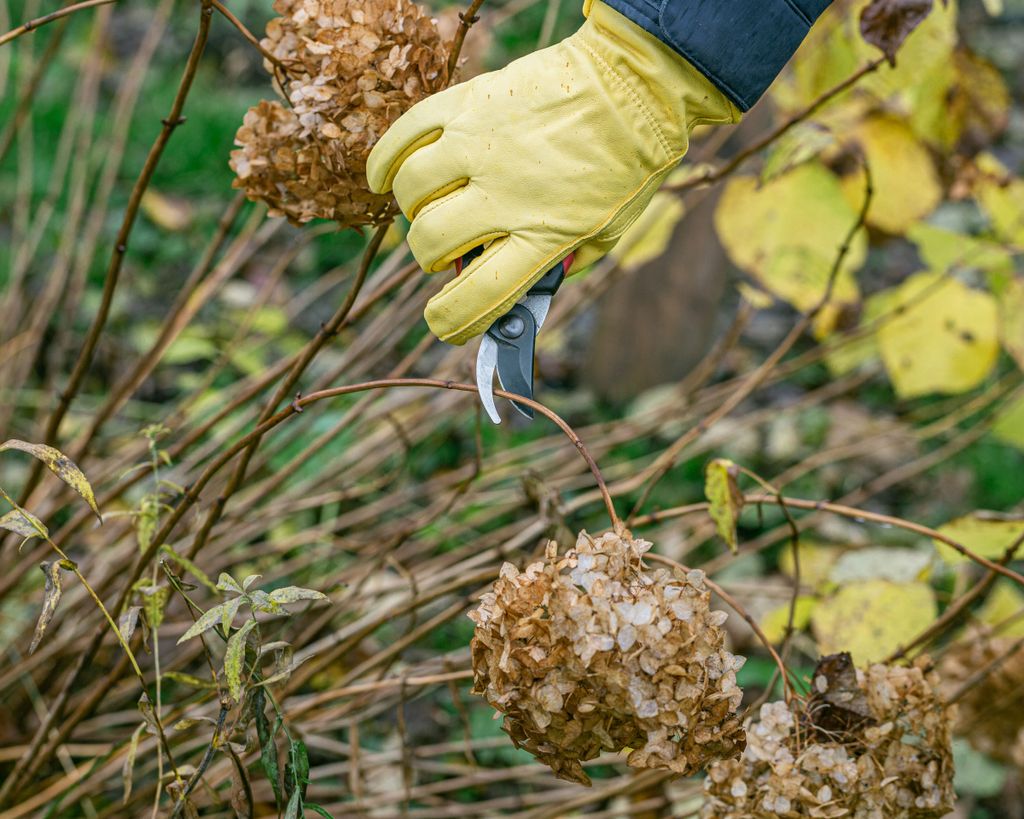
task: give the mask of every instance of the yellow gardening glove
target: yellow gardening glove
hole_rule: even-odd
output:
[[[420,101],[386,132],[370,154],[367,169],[370,185],[377,193],[392,190],[411,224],[407,241],[423,270],[439,273],[476,246],[486,245],[485,251],[428,303],[425,314],[429,327],[441,340],[458,345],[483,332],[559,260],[574,250],[577,270],[603,256],[641,213],[664,178],[685,155],[690,131],[696,124],[738,122],[740,112],[711,82],[661,41],[601,2],[593,2],[585,24],[565,41]]]

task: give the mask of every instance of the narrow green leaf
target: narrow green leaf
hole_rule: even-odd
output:
[[[87,478],[78,466],[57,449],[43,444],[33,444],[15,439],[11,439],[0,445],[0,452],[10,449],[19,450],[30,454],[45,464],[49,469],[83,498],[102,524],[102,517],[99,511],[92,488]]]
[[[122,804],[126,805],[130,797],[133,781],[133,770],[137,752],[138,745],[142,731],[146,729],[146,723],[144,722],[139,724],[133,733],[130,740],[126,756],[122,766],[123,797]]]
[[[215,593],[219,590],[211,580],[208,575],[204,572],[189,559],[176,553],[169,545],[165,544],[160,548],[170,561],[176,564],[196,578],[200,583],[211,591]]]
[[[221,604],[211,608],[198,618],[198,620],[187,630],[177,642],[180,644],[185,641],[201,634],[214,627],[220,623],[226,604]]]
[[[254,582],[262,576],[260,575],[255,574],[247,576],[244,580],[242,584],[242,588],[247,591]]]
[[[293,603],[304,600],[327,600],[327,596],[320,592],[315,590],[293,586],[288,586],[270,592],[269,597],[272,602],[279,604]]]
[[[308,753],[305,744],[300,740],[294,740],[290,745],[289,754],[296,788],[304,801],[309,781],[309,768]]]
[[[303,804],[303,808],[313,811],[326,819],[334,819],[330,813],[324,808],[318,804],[307,802]]]
[[[248,635],[256,624],[256,620],[250,619],[244,623],[242,627],[232,634],[228,641],[224,661],[224,667],[230,694],[235,702],[239,702],[243,694],[243,678],[246,640]]]
[[[251,691],[250,697],[252,717],[255,723],[260,746],[260,762],[265,774],[273,789],[278,810],[281,808],[282,797],[279,780],[280,775],[275,737],[280,723],[276,721],[272,730],[265,712],[266,702],[266,695],[262,688],[257,688]]]
[[[169,680],[201,689],[211,689],[217,687],[214,683],[208,680],[204,680],[192,675],[175,671],[167,671],[162,673],[161,677],[166,680]]]
[[[151,493],[144,496],[140,503],[135,522],[137,542],[140,552],[145,553],[149,547],[158,525],[160,506],[159,496]]]
[[[52,563],[43,562],[39,565],[46,579],[43,605],[29,649],[30,654],[36,650],[49,624],[53,617],[62,594],[62,589],[60,573],[63,561],[56,561]]]

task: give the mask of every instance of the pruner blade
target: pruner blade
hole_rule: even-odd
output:
[[[533,399],[534,356],[537,336],[546,319],[552,298],[560,286],[574,259],[571,254],[552,268],[529,290],[525,296],[506,313],[494,321],[482,338],[476,361],[476,382],[481,402],[491,421],[495,424],[502,423],[493,398],[493,380],[496,372],[501,386],[505,391]],[[527,418],[534,418],[533,410],[526,404],[512,400],[513,406]]]

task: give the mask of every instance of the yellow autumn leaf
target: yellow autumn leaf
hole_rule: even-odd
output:
[[[980,516],[976,513],[957,518],[939,527],[937,531],[978,555],[993,560],[1001,558],[1004,553],[1016,540],[1024,534],[1024,520],[1008,520],[995,515],[991,516]],[[951,566],[967,562],[970,560],[948,545],[939,541],[933,541],[941,558]]]
[[[942,199],[942,186],[928,151],[907,126],[895,118],[884,116],[874,116],[857,125],[846,137],[860,147],[870,170],[874,192],[866,218],[870,225],[891,234],[902,234],[913,224],[933,211]],[[843,190],[852,208],[861,208],[864,196],[863,176],[859,167],[843,178]]]
[[[844,375],[878,359],[879,355],[877,336],[879,327],[890,318],[897,301],[897,292],[894,288],[873,294],[864,301],[858,325],[845,340],[842,334],[829,335],[830,344],[834,342],[837,346],[826,354],[826,364],[833,375]]]
[[[807,311],[816,306],[824,294],[829,275],[844,239],[857,221],[857,214],[844,198],[838,178],[820,163],[812,160],[761,186],[753,176],[734,177],[726,186],[715,211],[716,230],[731,260],[753,276],[761,286],[801,311]],[[859,290],[853,272],[862,265],[866,252],[866,237],[858,231],[839,271],[832,295],[835,304],[855,304],[859,298]]]
[[[786,603],[767,612],[761,619],[760,626],[766,638],[772,643],[779,643],[785,638],[787,625],[789,621],[790,603]],[[799,631],[805,629],[810,621],[811,614],[817,603],[817,598],[810,596],[797,596],[793,620],[793,631]]]
[[[920,222],[909,228],[905,237],[916,245],[918,253],[929,270],[943,273],[962,270],[977,270],[987,273],[991,279],[1004,280],[1012,276],[1014,262],[1012,254],[1005,246],[989,240],[934,226],[926,222]]]
[[[1024,371],[1024,277],[1016,277],[1009,284],[999,297],[999,335],[1004,347],[1020,368]]]
[[[818,602],[811,615],[811,624],[821,655],[849,651],[858,666],[882,660],[909,642],[934,621],[937,615],[937,606],[933,590],[925,583],[895,583],[884,580],[870,580],[848,584],[841,588],[831,597]]]
[[[799,542],[798,552],[800,567],[800,580],[802,585],[811,589],[819,589],[827,582],[832,568],[842,553],[842,547],[829,544],[823,544],[802,536]],[[791,578],[796,574],[792,548],[787,547],[779,555],[779,570]]]
[[[175,232],[183,230],[190,225],[193,217],[192,206],[188,200],[181,197],[164,194],[151,188],[145,191],[140,202],[140,206],[142,210],[154,224],[168,231]]]
[[[737,521],[744,504],[744,497],[737,484],[738,469],[734,463],[726,459],[715,459],[707,465],[705,477],[705,494],[710,504],[709,514],[715,523],[717,532],[726,542],[734,554],[738,549],[737,530]]]
[[[102,523],[102,518],[99,511],[91,485],[83,472],[70,459],[57,449],[43,444],[34,444],[15,439],[10,439],[0,445],[0,452],[7,450],[19,450],[30,454],[42,462],[56,475],[84,499],[97,517]]]
[[[1024,180],[1010,175],[1008,170],[992,154],[982,153],[976,159],[976,166],[981,173],[974,187],[974,194],[980,206],[990,219],[993,229],[999,238],[1020,248],[1024,247]]]
[[[1016,584],[1008,580],[1000,579],[993,586],[982,605],[974,613],[974,617],[981,622],[996,628],[1001,636],[1024,637],[1024,616],[1020,616],[1024,608],[1024,595]]]
[[[883,103],[886,109],[901,115],[911,115],[918,110],[937,108],[955,78],[951,59],[956,40],[956,2],[934,4],[928,16],[907,38],[901,46],[895,67],[885,64],[859,81],[856,94],[841,94],[824,107],[825,113],[865,100]],[[878,51],[863,40],[859,30],[861,12],[870,0],[858,0],[854,3],[833,3],[819,19],[793,59],[791,66],[772,86],[772,97],[784,115],[805,107],[878,56]]]
[[[1024,396],[1011,402],[1000,410],[992,429],[993,436],[1024,451]]]
[[[676,227],[686,211],[679,197],[668,193],[657,193],[638,219],[626,230],[616,245],[609,253],[624,270],[634,270],[661,256],[667,249]]]
[[[989,375],[996,362],[998,354],[996,302],[990,294],[972,289],[953,278],[938,273],[924,272],[909,277],[898,289],[898,303],[901,313],[883,324],[878,331],[879,350],[896,392],[902,397],[912,397],[932,393],[960,394],[977,386]]]

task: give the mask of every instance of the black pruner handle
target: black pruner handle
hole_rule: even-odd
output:
[[[574,254],[570,253],[560,262],[552,267],[549,271],[528,290],[527,295],[544,295],[553,296],[561,285],[573,262]]]

